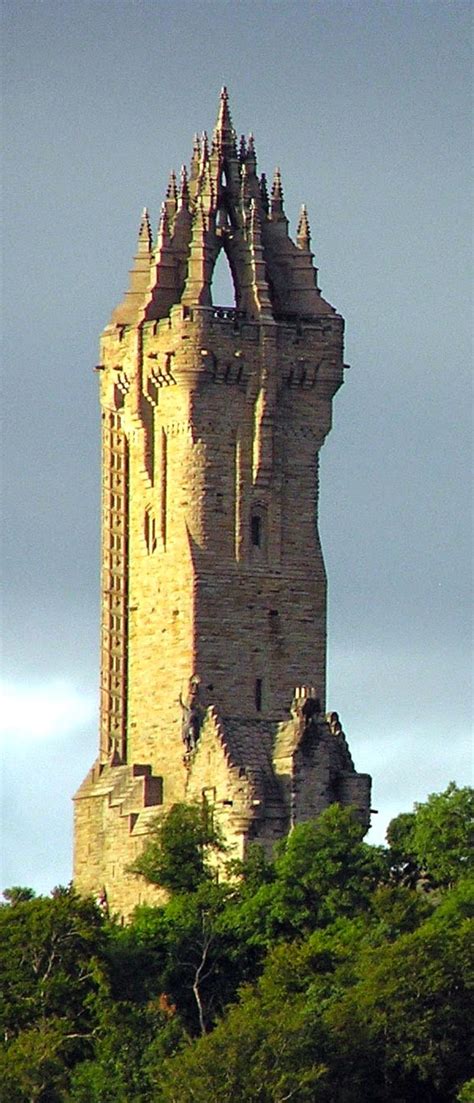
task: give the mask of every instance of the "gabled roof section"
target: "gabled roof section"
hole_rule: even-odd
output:
[[[148,212],[144,212],[140,226],[137,254],[131,272],[130,289],[112,316],[112,324],[126,325],[165,318],[174,305],[211,307],[211,286],[214,266],[222,248],[227,254],[234,282],[237,308],[250,318],[274,320],[290,317],[312,317],[335,312],[322,297],[317,284],[317,271],[313,264],[308,218],[305,206],[299,220],[296,244],[289,236],[280,169],[276,169],[269,198],[265,175],[258,177],[255,144],[252,133],[238,142],[231,115],[226,87],[221,90],[217,118],[210,145],[206,133],[195,136],[189,172],[182,166],[179,184],[172,172],[162,212],[156,242],[152,243]]]

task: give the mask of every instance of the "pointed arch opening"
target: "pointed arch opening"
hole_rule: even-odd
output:
[[[219,252],[216,262],[214,266],[210,289],[212,305],[235,309],[238,305],[237,300],[237,293],[234,279],[230,263],[224,248],[222,247]]]

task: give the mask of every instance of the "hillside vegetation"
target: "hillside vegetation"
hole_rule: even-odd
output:
[[[178,805],[155,831],[136,873],[168,888],[169,902],[162,907],[140,907],[127,927],[70,888],[56,888],[49,897],[35,897],[29,889],[10,888],[0,911],[2,984],[0,1082],[0,1103],[286,1103],[450,1103],[473,1103],[469,1005],[472,1001],[473,909],[472,833],[474,790],[453,785],[390,823],[387,848],[369,846],[351,812],[334,804],[316,820],[295,828],[270,863],[256,846],[242,865],[228,861],[226,877],[215,878],[215,855],[225,862],[222,840],[200,808]]]

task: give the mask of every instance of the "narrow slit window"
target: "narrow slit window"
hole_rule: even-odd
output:
[[[251,542],[254,547],[261,547],[262,539],[262,519],[258,514],[254,514],[251,518]]]
[[[151,554],[155,551],[157,546],[156,527],[156,520],[151,510],[149,508],[145,511],[144,526],[144,535],[148,553]]]
[[[262,710],[263,686],[263,682],[262,678],[257,678],[255,682],[255,707],[257,712],[261,712]]]

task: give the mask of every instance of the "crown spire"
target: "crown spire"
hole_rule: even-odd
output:
[[[218,114],[216,124],[213,135],[213,140],[215,145],[222,149],[225,148],[235,153],[236,137],[231,118],[228,93],[227,89],[224,85],[221,90]]]

